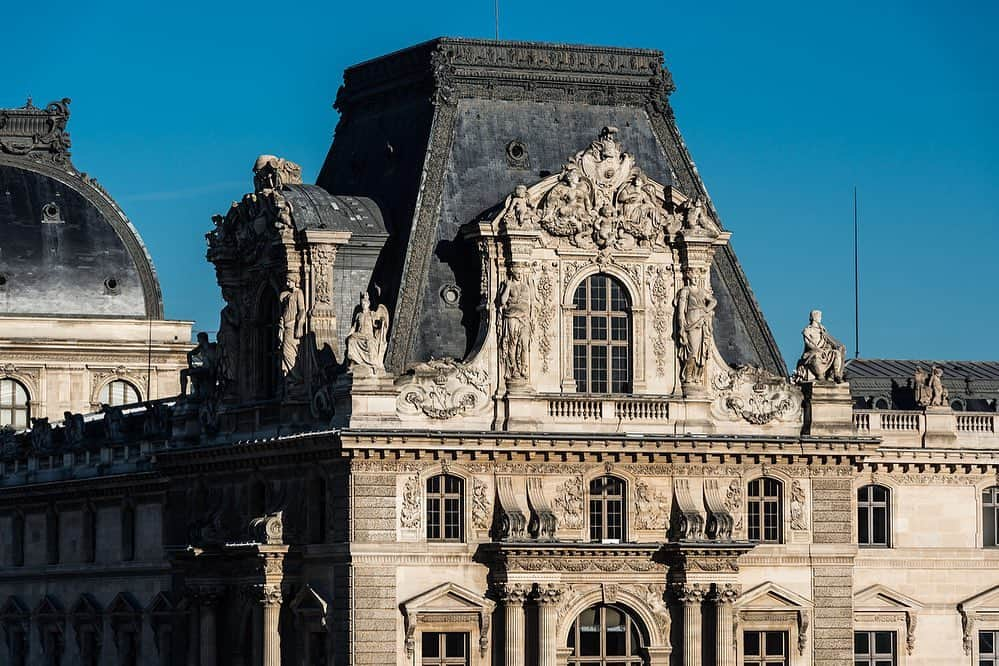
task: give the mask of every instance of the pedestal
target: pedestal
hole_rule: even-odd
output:
[[[804,423],[803,434],[816,435],[848,436],[854,433],[852,401],[848,382],[840,383],[824,381],[805,382],[801,385],[804,396]]]
[[[922,445],[927,448],[942,448],[953,447],[957,440],[956,431],[957,427],[955,414],[949,406],[937,406],[933,407],[926,407],[924,415],[925,421],[925,432]]]

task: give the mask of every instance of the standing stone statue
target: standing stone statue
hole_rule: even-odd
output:
[[[214,392],[218,379],[219,361],[218,344],[209,341],[207,332],[202,331],[197,334],[198,345],[187,353],[188,368],[180,371],[181,392],[184,396],[188,395],[188,380],[191,384],[191,397],[195,400],[203,400],[211,397]]]
[[[238,364],[238,354],[240,318],[231,293],[228,289],[223,288],[223,299],[227,302],[220,314],[220,327],[216,337],[219,351],[219,382],[224,391],[233,385],[236,378],[236,368]]]
[[[916,404],[926,407],[930,402],[930,394],[928,382],[928,376],[921,366],[917,366],[914,372],[913,385],[914,396]]]
[[[499,299],[499,310],[502,320],[500,340],[501,355],[505,365],[505,377],[516,383],[528,381],[529,373],[529,348],[532,329],[531,316],[531,306],[532,302],[531,287],[525,265],[515,264],[510,268],[509,277],[500,288]]]
[[[935,365],[931,369],[930,375],[928,381],[928,406],[945,406],[947,403],[948,393],[942,382],[943,369]]]
[[[803,329],[804,351],[798,362],[794,376],[795,381],[826,381],[831,380],[841,384],[844,380],[844,370],[846,349],[844,345],[831,336],[821,323],[822,313],[818,310],[813,310],[810,314],[810,321],[808,326]]]
[[[282,372],[287,376],[291,374],[296,365],[299,342],[304,335],[305,321],[305,301],[303,291],[299,288],[297,279],[293,276],[288,276],[286,288],[279,296],[280,312],[280,319],[278,332],[282,362]]]
[[[359,368],[368,371],[364,374],[380,375],[385,373],[384,360],[387,345],[389,325],[389,314],[385,305],[381,304],[376,308],[372,308],[370,298],[367,292],[361,292],[360,297],[360,304],[352,323],[351,333],[346,337],[346,355],[352,371],[356,372]]]
[[[684,383],[699,383],[703,381],[707,362],[710,354],[713,337],[713,319],[717,301],[706,287],[703,275],[694,275],[687,278],[685,286],[677,294],[677,310],[680,358],[682,363],[681,378]]]

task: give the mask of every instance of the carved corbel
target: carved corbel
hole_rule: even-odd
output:
[[[489,642],[489,634],[491,623],[491,614],[481,611],[479,613],[479,622],[480,628],[479,641],[480,657],[485,658],[488,652]]]
[[[976,621],[976,613],[959,605],[958,609],[961,615],[963,638],[963,647],[965,655],[971,655],[973,647],[973,639]]]
[[[496,479],[499,502],[501,511],[500,518],[499,539],[509,541],[520,541],[526,539],[527,521],[526,517],[527,512],[520,502],[519,495],[515,492],[513,484],[515,480],[511,476],[501,476]]]
[[[914,649],[915,643],[915,633],[917,622],[917,617],[915,613],[911,611],[906,611],[905,615],[906,633],[906,650],[907,654],[911,655]]]
[[[717,479],[707,479],[704,483],[704,495],[709,515],[705,534],[712,539],[722,541],[730,541],[732,536],[734,521],[726,503],[726,496]]]
[[[540,541],[551,541],[555,539],[556,519],[550,504],[544,494],[542,477],[532,476],[527,479],[528,500],[532,511],[529,529],[533,537]]]
[[[417,614],[414,612],[408,612],[405,616],[405,647],[407,655],[410,660],[413,658],[415,651],[415,635],[417,624]]]
[[[674,492],[677,506],[680,512],[680,516],[676,529],[676,537],[680,540],[694,541],[702,539],[704,535],[705,520],[698,502],[695,501],[690,488],[689,480],[677,478],[674,483]]]
[[[798,631],[798,639],[797,644],[799,655],[804,655],[807,644],[807,634],[810,624],[810,616],[807,610],[802,610],[797,611]]]

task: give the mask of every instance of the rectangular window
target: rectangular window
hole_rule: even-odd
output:
[[[980,631],[978,636],[979,666],[999,666],[999,631]]]
[[[591,382],[592,392],[599,393],[606,393],[608,376],[607,371],[607,347],[591,347],[591,367],[592,377]]]
[[[982,495],[983,539],[983,546],[987,548],[994,548],[999,547],[999,529],[997,529],[997,523],[999,523],[999,486],[994,486],[984,490]]]
[[[859,631],[854,633],[854,666],[896,666],[896,633],[889,631]]]
[[[743,635],[743,642],[744,666],[788,666],[789,662],[788,639],[788,633],[779,631],[746,631]]]
[[[449,632],[445,633],[433,632],[424,632],[422,636],[421,666],[469,666],[469,635],[465,633]]]

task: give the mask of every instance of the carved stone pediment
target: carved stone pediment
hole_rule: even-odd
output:
[[[481,657],[485,657],[489,646],[489,636],[491,617],[496,603],[450,581],[438,586],[403,603],[402,608],[405,617],[407,654],[411,659],[415,649],[415,634],[418,626],[430,626],[435,630],[442,625],[473,625],[478,635],[478,645]]]
[[[674,234],[685,228],[695,233],[717,234],[718,228],[699,200],[691,202],[680,196],[675,197],[671,189],[652,180],[636,165],[633,157],[623,150],[617,138],[617,128],[605,127],[589,147],[570,157],[561,171],[529,187],[521,185],[508,197],[498,219],[508,229],[530,230],[541,228],[557,245],[563,243],[579,248],[611,248],[627,250],[635,247],[664,249]]]
[[[916,600],[880,584],[875,584],[854,594],[853,604],[856,623],[883,624],[897,624],[904,628],[906,639],[905,644],[907,653],[911,654],[914,648],[918,613],[922,608],[922,604]]]
[[[774,375],[762,369],[749,366],[741,366],[726,372],[720,372],[714,377],[713,388],[719,393],[712,407],[714,414],[720,418],[741,419],[754,425],[764,425],[776,421],[788,421],[799,414],[802,400],[800,390],[790,384],[785,378]]]

